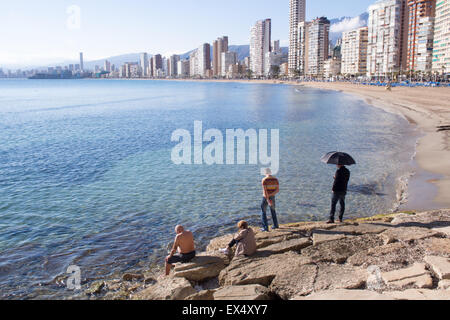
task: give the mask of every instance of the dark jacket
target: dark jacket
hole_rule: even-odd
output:
[[[346,193],[348,188],[348,183],[350,179],[350,171],[345,167],[341,167],[341,168],[337,170],[333,187],[333,192],[340,193]]]

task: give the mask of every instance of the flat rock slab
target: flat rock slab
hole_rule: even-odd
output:
[[[378,223],[361,223],[361,224],[341,226],[335,227],[337,228],[332,229],[332,231],[341,233],[349,235],[353,235],[374,234],[379,234],[392,227],[388,224]]]
[[[325,242],[336,241],[346,238],[346,235],[341,233],[336,233],[332,231],[324,230],[315,230],[313,233],[313,245],[316,246],[320,244]]]
[[[190,282],[183,278],[165,278],[157,283],[131,296],[131,300],[183,300],[187,297],[197,293],[190,283]]]
[[[214,293],[217,291],[215,290],[204,290],[185,298],[185,300],[196,301],[209,301],[214,300]]]
[[[297,266],[303,264],[310,263],[310,260],[305,258],[294,252],[288,252],[283,254],[273,255],[267,257],[261,258],[254,257],[248,258],[234,259],[230,266],[221,271],[219,277],[219,281],[222,286],[257,284],[268,286],[276,276],[281,273],[290,273]]]
[[[295,251],[298,252],[302,249],[303,249],[312,245],[312,241],[308,238],[301,238],[299,239],[295,239],[289,240],[279,243],[274,244],[264,248],[265,251],[269,251],[273,253],[274,254],[279,254],[291,251]]]
[[[174,276],[178,278],[184,278],[191,281],[201,282],[218,276],[222,270],[227,266],[228,259],[225,255],[221,256],[204,255],[200,255],[193,259],[192,262],[184,264],[176,264],[174,271]]]
[[[385,231],[381,234],[383,238],[385,244],[387,244],[399,241],[407,242],[424,239],[441,235],[437,232],[429,229],[417,227],[395,227],[397,228],[392,228]]]
[[[302,256],[308,257],[310,259],[314,262],[332,262],[340,264],[345,263],[348,258],[360,251],[383,245],[383,241],[378,235],[368,234],[369,235],[355,236],[345,236],[344,238],[334,241],[328,241],[306,248],[302,250]]]
[[[387,292],[384,294],[391,297],[395,300],[450,300],[450,290],[438,290],[416,289],[407,289],[409,290],[401,291]]]
[[[323,264],[317,265],[306,265],[298,266],[293,272],[277,275],[270,286],[271,291],[275,293],[283,299],[288,300],[296,296],[304,296],[314,292],[337,289],[356,289],[364,287],[368,277],[368,272],[364,269],[347,265]]]
[[[229,286],[218,290],[213,294],[214,300],[221,300],[244,301],[257,301],[270,300],[270,291],[266,287],[259,285],[247,285],[243,286]]]
[[[403,226],[414,227],[412,226],[429,228],[444,227],[448,227],[450,222],[450,210],[442,210],[436,210],[415,214],[417,215],[410,215],[402,214],[395,217],[391,223],[391,224],[399,226]]]
[[[438,289],[445,290],[450,290],[450,280],[441,280],[438,285]]]
[[[382,277],[388,287],[395,288],[404,288],[409,286],[413,286],[417,288],[431,288],[433,284],[431,276],[426,269],[426,265],[423,263],[415,263],[412,267],[406,268],[389,272],[382,273]]]
[[[446,227],[433,228],[433,229],[431,230],[447,235],[445,236],[450,238],[450,226]]]
[[[424,259],[426,263],[430,265],[431,268],[438,277],[442,280],[450,280],[450,259],[445,257],[435,256],[426,256]]]
[[[341,300],[345,301],[369,300],[395,300],[392,297],[378,293],[373,291],[365,290],[358,290],[336,289],[338,290],[333,290],[318,292],[312,294],[308,296],[298,296],[293,298],[292,300],[310,300],[333,301],[337,301]]]
[[[361,250],[347,260],[349,264],[366,268],[373,265],[379,267],[382,271],[386,272],[403,268],[416,262],[417,261],[422,261],[425,254],[425,249],[421,246],[401,242],[398,242],[367,249],[368,250]]]

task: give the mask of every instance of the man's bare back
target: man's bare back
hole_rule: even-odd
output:
[[[176,236],[174,245],[173,249],[177,249],[179,253],[183,254],[187,254],[192,252],[195,251],[194,237],[192,232],[188,231],[184,231],[183,233],[179,234]]]

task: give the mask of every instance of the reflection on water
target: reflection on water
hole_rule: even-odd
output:
[[[257,227],[260,223],[261,179],[259,166],[176,166],[170,162],[172,132],[177,129],[193,130],[194,120],[201,120],[205,129],[280,129],[280,173],[281,192],[277,199],[277,209],[280,223],[327,220],[335,167],[321,164],[321,155],[333,150],[347,151],[358,159],[358,165],[351,167],[352,178],[348,200],[348,218],[388,211],[395,206],[397,178],[407,173],[415,141],[411,127],[403,119],[367,105],[342,93],[287,86],[210,83],[139,81],[7,81],[0,83],[0,283],[1,298],[66,297],[73,295],[63,287],[67,267],[76,264],[81,268],[83,286],[93,280],[119,276],[124,271],[146,269],[167,254],[167,244],[173,240],[174,225],[182,224],[195,233],[199,249],[205,248],[211,238],[236,231],[236,223],[244,218]]]

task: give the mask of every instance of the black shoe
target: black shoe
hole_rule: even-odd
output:
[[[343,219],[339,219],[339,222],[342,223],[343,223]]]
[[[326,223],[329,224],[334,224],[336,223],[332,220],[330,220]]]

